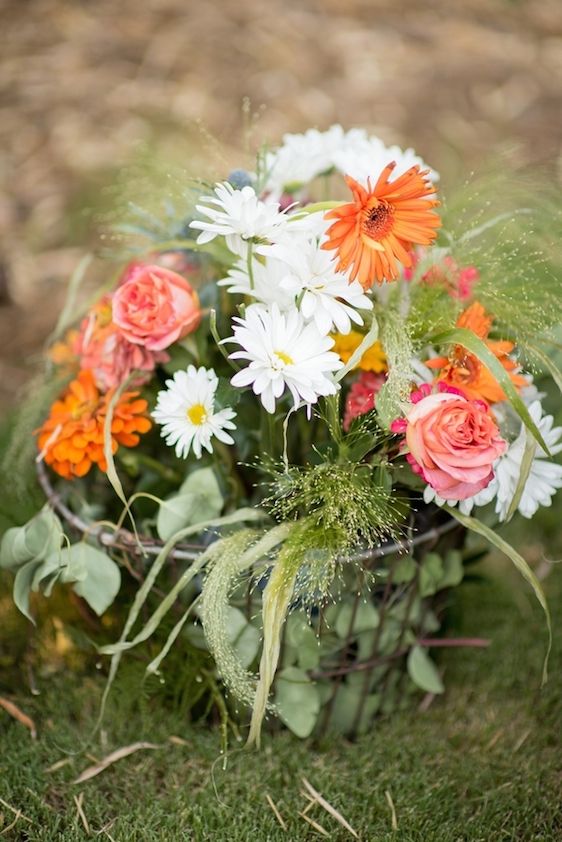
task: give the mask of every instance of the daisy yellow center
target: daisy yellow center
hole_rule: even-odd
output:
[[[290,365],[294,364],[293,358],[285,352],[278,350],[274,350],[274,354],[278,359],[281,362],[285,365]]]
[[[204,424],[207,420],[208,414],[204,404],[198,403],[191,406],[187,411],[187,416],[191,423],[197,426]]]
[[[381,240],[391,231],[394,221],[394,213],[392,205],[386,201],[380,201],[376,199],[367,205],[363,213],[362,227],[365,234],[370,238],[377,240]]]

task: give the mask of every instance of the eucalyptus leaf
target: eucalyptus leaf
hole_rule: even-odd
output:
[[[365,731],[372,717],[380,707],[380,697],[377,693],[370,695],[362,702],[363,688],[361,683],[340,686],[336,695],[329,726],[338,733],[349,734],[355,727],[358,733]],[[356,724],[357,714],[360,706],[362,706],[361,716]]]
[[[25,531],[24,527],[12,527],[4,533],[0,546],[0,568],[15,568],[33,559],[33,556],[28,551],[25,544]]]
[[[443,560],[443,577],[440,583],[440,588],[454,587],[460,584],[464,575],[464,568],[462,554],[457,550],[450,550],[445,556]]]
[[[299,666],[302,670],[309,670],[314,669],[318,666],[320,658],[320,648],[318,638],[314,631],[303,614],[296,613],[289,617],[286,624],[285,635],[285,646],[289,645],[295,650]]]
[[[217,479],[211,468],[202,468],[191,473],[180,487],[179,494],[163,502],[159,509],[157,520],[157,530],[160,538],[165,541],[169,540],[174,534],[184,528],[213,519],[219,515],[223,507],[223,499]]]
[[[404,584],[410,582],[415,577],[417,570],[417,565],[415,559],[411,556],[407,555],[400,558],[395,565],[392,580],[395,584]]]
[[[100,550],[85,543],[81,543],[72,546],[69,550],[74,551],[74,558],[67,571],[74,570],[78,573],[85,566],[86,576],[74,584],[74,591],[80,596],[85,599],[96,614],[100,615],[104,613],[114,600],[119,590],[121,582],[121,575],[119,567],[110,557]]]
[[[31,556],[37,558],[41,557],[45,558],[52,552],[60,548],[62,539],[63,531],[61,523],[58,517],[49,507],[45,507],[30,521],[23,527],[25,532],[25,545]]]
[[[341,606],[335,624],[335,630],[337,634],[341,639],[345,639],[348,635],[352,624],[351,633],[356,634],[371,630],[377,627],[379,622],[379,613],[370,601],[361,601],[355,610],[355,616],[353,602],[344,602]]]
[[[29,599],[32,583],[38,569],[43,565],[41,561],[32,560],[26,563],[17,571],[14,582],[13,591],[13,598],[15,603],[18,608],[31,622],[36,623],[30,613]]]
[[[226,606],[226,625],[229,638],[243,666],[248,667],[254,660],[258,652],[260,644],[260,634],[257,628],[247,621],[243,613],[238,609],[233,606]]]
[[[304,671],[294,667],[287,667],[277,675],[275,701],[280,718],[295,735],[301,738],[307,738],[312,732],[317,720],[320,709],[320,696],[317,688]]]
[[[440,587],[440,583],[443,578],[444,571],[441,557],[436,552],[428,552],[423,559],[420,570],[419,585],[421,598],[435,594]]]
[[[409,675],[413,682],[419,687],[427,692],[436,694],[440,694],[444,692],[444,687],[441,678],[435,665],[427,653],[426,650],[419,646],[413,646],[409,653],[407,661],[407,667]]]

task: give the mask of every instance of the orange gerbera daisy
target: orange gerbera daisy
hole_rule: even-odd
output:
[[[327,212],[324,218],[337,220],[328,229],[328,240],[322,247],[329,250],[334,249],[338,258],[337,271],[347,271],[351,266],[350,281],[358,279],[365,289],[372,287],[375,281],[380,284],[386,280],[395,280],[399,275],[397,260],[408,269],[412,264],[412,248],[413,244],[430,245],[436,237],[436,230],[441,224],[439,216],[433,209],[440,202],[428,197],[435,193],[435,188],[427,178],[428,170],[421,171],[418,164],[390,183],[389,178],[396,165],[394,162],[385,167],[373,189],[369,179],[367,190],[350,176],[344,177],[353,195],[353,201]]]
[[[496,379],[477,357],[467,351],[463,346],[455,345],[449,357],[440,357],[427,361],[427,366],[433,369],[440,369],[435,379],[462,390],[467,397],[481,399],[489,403],[495,403],[506,399],[506,395]],[[493,323],[493,319],[479,302],[474,302],[457,318],[457,326],[470,330],[483,340],[508,373],[513,384],[518,388],[528,385],[527,379],[518,372],[518,364],[508,355],[514,350],[514,344],[510,341],[494,341],[487,338]]]
[[[115,390],[110,391],[103,395],[97,390],[92,372],[83,369],[70,384],[62,397],[53,403],[49,416],[38,432],[39,458],[44,460],[60,475],[68,479],[85,475],[94,463],[103,471],[108,470],[104,454],[104,426],[109,402]],[[145,433],[152,427],[151,421],[146,417],[147,401],[137,398],[138,392],[124,392],[114,409],[111,427],[112,452],[116,452],[119,445],[134,446],[139,443],[139,433]]]

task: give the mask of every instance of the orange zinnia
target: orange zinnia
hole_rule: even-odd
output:
[[[108,405],[115,390],[101,395],[96,387],[92,372],[84,369],[69,385],[62,397],[53,403],[49,416],[38,432],[38,446],[41,458],[60,475],[68,479],[83,476],[89,471],[93,464],[97,464],[102,471],[107,471],[107,466],[104,454],[104,428]],[[138,392],[125,392],[120,397],[114,409],[111,427],[112,453],[116,452],[119,445],[134,446],[139,443],[139,433],[146,433],[151,427],[151,421],[146,417],[147,401],[137,398]]]
[[[327,212],[324,218],[337,220],[328,229],[328,241],[321,247],[330,250],[335,248],[338,260],[337,271],[345,272],[351,266],[350,281],[358,279],[365,289],[372,287],[373,283],[396,279],[399,275],[397,260],[408,269],[412,264],[411,248],[414,244],[425,245],[431,244],[436,236],[436,230],[441,224],[439,216],[433,209],[439,202],[428,197],[435,193],[435,189],[427,177],[428,170],[420,171],[418,164],[390,183],[389,178],[396,165],[394,162],[385,167],[373,189],[369,179],[367,190],[351,177],[346,176],[345,180],[353,195],[353,201]]]
[[[478,358],[459,345],[455,345],[449,357],[439,357],[428,361],[426,365],[433,369],[439,369],[436,379],[461,390],[469,398],[481,399],[490,404],[506,400],[506,395],[498,382],[486,366],[482,364]],[[519,365],[508,356],[514,350],[514,344],[510,341],[494,341],[487,338],[493,323],[493,319],[479,302],[474,302],[457,318],[457,327],[468,329],[482,339],[508,373],[513,384],[518,388],[528,385],[527,379],[517,371]]]

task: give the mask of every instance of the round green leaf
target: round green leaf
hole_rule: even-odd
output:
[[[277,706],[280,718],[295,735],[301,738],[306,738],[312,733],[320,710],[320,700],[317,688],[310,680],[305,672],[295,667],[288,667],[277,674],[275,702]]]
[[[415,684],[422,689],[428,692],[436,694],[440,694],[444,692],[444,687],[440,676],[435,665],[425,650],[419,646],[414,646],[410,651],[407,661],[407,667],[410,677]]]

